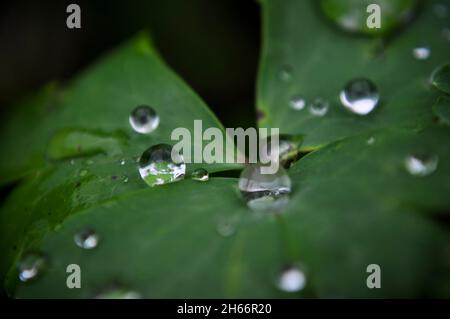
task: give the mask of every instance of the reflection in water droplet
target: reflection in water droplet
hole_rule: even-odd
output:
[[[285,82],[288,82],[292,80],[293,75],[293,71],[291,66],[289,65],[285,65],[281,67],[279,75],[281,80]]]
[[[329,102],[321,98],[317,98],[310,104],[309,109],[311,114],[315,116],[323,116],[327,113],[329,106]]]
[[[376,87],[370,80],[364,79],[355,79],[350,81],[340,93],[340,100],[342,104],[346,109],[355,114],[362,115],[366,115],[373,111],[377,105],[379,100],[379,95],[378,91]]]
[[[291,190],[291,181],[285,170],[281,166],[275,174],[261,174],[261,164],[254,164],[246,167],[241,173],[239,181],[239,188],[243,197],[246,202],[248,207],[255,211],[273,211],[278,212],[283,210],[288,203]]]
[[[74,240],[77,246],[84,249],[92,249],[98,246],[99,238],[95,231],[91,229],[87,228],[79,231],[74,235]]]
[[[160,121],[159,117],[153,108],[145,105],[142,105],[135,108],[131,113],[129,117],[129,122],[132,127],[137,133],[146,134],[153,132],[158,126]]]
[[[300,155],[300,148],[303,140],[303,136],[299,135],[294,135],[280,134],[282,135],[274,136],[270,136],[264,139],[260,144],[260,155],[267,156],[269,157],[271,161],[278,161],[284,168],[288,168],[295,162],[299,159]],[[276,137],[278,138],[278,147],[274,148],[276,144],[274,138]],[[260,158],[260,162],[267,162],[267,159]]]
[[[418,47],[413,49],[413,56],[418,60],[425,60],[429,58],[431,54],[431,52],[429,48],[425,47]]]
[[[300,268],[296,267],[290,267],[282,272],[279,277],[278,281],[278,285],[279,289],[285,292],[297,292],[301,290],[305,287],[306,283],[306,278],[304,272]]]
[[[300,110],[304,109],[304,108],[306,104],[305,100],[302,96],[298,95],[291,97],[290,104],[291,108],[295,110]]]
[[[194,180],[203,182],[209,180],[209,174],[207,170],[202,168],[201,168],[194,170],[191,175],[191,178]]]
[[[151,147],[144,152],[141,156],[139,164],[139,171],[142,179],[150,186],[166,184],[180,180],[184,178],[186,167],[184,160],[181,154],[174,152],[172,160],[172,146],[165,144],[159,144]]]
[[[367,141],[368,146],[369,145],[373,145],[375,142],[376,141],[374,137],[370,137]]]
[[[29,252],[24,255],[19,261],[17,266],[19,278],[22,282],[27,282],[38,278],[45,269],[47,264],[46,259],[41,253],[33,252]]]
[[[405,168],[411,175],[421,177],[429,175],[433,173],[437,168],[439,160],[438,156],[436,155],[414,154],[415,155],[410,155],[406,157],[405,162]]]

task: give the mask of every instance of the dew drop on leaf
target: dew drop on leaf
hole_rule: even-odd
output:
[[[408,155],[405,159],[405,168],[410,174],[414,176],[423,177],[432,174],[437,168],[439,160],[438,156],[436,155],[412,154],[414,155]]]
[[[29,252],[24,255],[19,261],[17,265],[18,272],[19,278],[22,282],[27,282],[35,279],[39,277],[45,269],[47,265],[46,259],[41,253],[35,252]]]
[[[329,102],[322,98],[317,98],[310,104],[309,109],[310,113],[315,116],[323,116],[328,112],[329,106]]]
[[[160,121],[159,117],[154,109],[146,105],[142,105],[135,108],[131,113],[129,117],[129,122],[135,132],[142,134],[148,134],[154,131],[158,126]]]
[[[282,134],[275,136],[270,136],[264,139],[260,144],[260,155],[268,156],[272,161],[277,161],[285,168],[289,168],[291,165],[293,163],[299,159],[300,149],[303,139],[302,135],[292,135]],[[274,137],[278,138],[278,146],[274,141]]]
[[[366,143],[368,144],[366,145],[373,145],[375,142],[376,140],[373,136],[368,138]]]
[[[122,166],[126,164],[126,160],[125,159],[121,159],[119,162],[120,163],[118,164]]]
[[[191,175],[191,178],[196,181],[202,181],[200,182],[208,181],[209,179],[209,174],[207,170],[202,168],[201,168],[194,170]]]
[[[279,289],[285,292],[297,292],[301,290],[305,287],[306,283],[306,277],[304,273],[300,268],[296,267],[290,267],[281,272],[279,276],[277,285]]]
[[[286,171],[281,166],[275,174],[262,174],[261,169],[263,166],[260,164],[253,164],[245,168],[242,172],[239,179],[239,189],[248,207],[255,211],[271,211],[278,212],[284,209],[288,203],[291,190],[291,181]]]
[[[74,235],[74,241],[77,246],[84,249],[92,249],[97,247],[99,242],[99,238],[96,232],[90,228],[86,228],[79,231]]]
[[[418,47],[413,49],[413,55],[415,59],[420,60],[425,60],[429,58],[431,54],[431,50],[429,48],[425,47]]]
[[[377,89],[375,85],[370,80],[364,79],[355,79],[350,81],[340,93],[340,100],[342,104],[346,109],[355,114],[362,115],[366,115],[370,113],[375,109],[378,104],[379,98],[379,94]]]
[[[174,158],[172,158],[172,147],[167,144],[158,144],[149,148],[141,155],[139,163],[139,171],[142,179],[150,186],[160,185],[178,181],[184,178],[186,170],[186,166],[183,158],[181,154],[174,152]]]
[[[298,95],[296,95],[292,97],[289,103],[291,108],[296,111],[304,109],[304,108],[306,104],[305,100],[302,96]]]
[[[293,74],[293,70],[291,66],[289,65],[283,65],[280,70],[279,75],[280,79],[285,82],[288,82],[292,80]]]

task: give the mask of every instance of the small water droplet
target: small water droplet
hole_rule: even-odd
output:
[[[441,3],[437,3],[433,5],[433,10],[435,14],[437,17],[442,19],[447,17],[448,11],[447,7],[445,4]]]
[[[33,252],[29,252],[22,257],[18,263],[17,267],[19,275],[19,279],[23,282],[27,282],[38,278],[41,273],[45,270],[47,262],[45,257],[41,253]]]
[[[177,181],[183,179],[185,174],[186,168],[182,155],[174,153],[174,159],[172,159],[172,147],[167,144],[159,144],[151,147],[144,152],[141,157],[139,163],[139,171],[142,179],[150,186],[161,185]]]
[[[299,159],[300,153],[300,148],[303,140],[303,136],[299,135],[292,135],[283,134],[276,136],[270,136],[265,139],[261,142],[261,149],[259,153],[269,157],[271,161],[278,161],[284,168],[288,168],[295,162]],[[275,150],[274,147],[275,143],[273,142],[275,137],[279,138],[278,139],[278,146]],[[265,162],[268,160],[266,159],[259,158],[261,162]]]
[[[112,288],[106,290],[95,297],[97,299],[140,299],[142,298],[141,294],[135,291],[122,288]]]
[[[130,178],[126,175],[123,175],[122,178],[123,183],[128,183],[129,179]]]
[[[369,137],[368,141],[367,139],[367,144],[369,145],[373,145],[375,142],[376,141],[374,137]]]
[[[126,160],[124,159],[122,159],[119,161],[119,165],[124,166],[126,164]]]
[[[191,175],[191,178],[194,180],[203,182],[209,180],[209,174],[207,170],[202,168],[201,168],[194,170]]]
[[[239,188],[243,197],[246,202],[248,207],[255,211],[273,211],[278,212],[284,209],[288,203],[291,190],[291,181],[286,171],[281,166],[275,174],[262,174],[261,169],[262,165],[258,164],[254,164],[246,167],[242,172],[239,179]]]
[[[73,159],[71,159],[70,162],[71,165],[74,165],[75,164],[75,160]]]
[[[296,267],[289,267],[289,268],[281,272],[277,283],[279,289],[285,292],[297,292],[301,290],[305,287],[306,283],[306,277],[304,273],[300,268]]]
[[[379,95],[378,91],[376,87],[370,80],[364,79],[355,79],[350,81],[340,93],[340,100],[342,104],[346,109],[355,114],[362,115],[366,115],[372,112],[376,107],[378,103],[379,99]]]
[[[328,111],[329,106],[329,102],[324,99],[321,98],[317,98],[310,104],[309,109],[311,114],[315,116],[324,116]]]
[[[88,171],[86,170],[81,170],[79,174],[80,177],[83,177],[87,175],[88,173]]]
[[[300,110],[304,109],[304,108],[306,104],[305,100],[302,96],[298,95],[296,95],[291,98],[290,103],[289,103],[292,109],[297,111]]]
[[[282,81],[287,82],[291,81],[293,76],[293,71],[291,66],[289,65],[283,65],[280,70],[279,76]]]
[[[429,48],[425,47],[418,47],[413,49],[413,56],[418,60],[425,60],[429,58],[431,54],[431,50]]]
[[[155,110],[149,106],[145,105],[142,105],[135,108],[131,113],[129,117],[129,122],[133,129],[138,133],[144,134],[148,134],[154,131],[158,127],[160,119]]]
[[[216,229],[219,235],[226,237],[232,236],[235,232],[236,230],[235,226],[233,222],[229,221],[221,220],[217,225]]]
[[[86,165],[90,165],[89,166],[94,164],[94,161],[92,160],[86,160]]]
[[[410,155],[406,157],[405,162],[405,168],[410,174],[414,176],[423,177],[432,174],[436,169],[438,165],[439,159],[437,155],[413,154],[415,155]]]
[[[92,249],[98,246],[99,238],[97,234],[94,230],[88,228],[78,231],[74,236],[74,241],[78,247],[85,249]]]

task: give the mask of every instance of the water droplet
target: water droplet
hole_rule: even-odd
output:
[[[81,170],[79,174],[80,177],[83,177],[87,175],[88,173],[88,171],[86,170]]]
[[[429,58],[431,54],[431,52],[429,48],[425,47],[418,47],[413,49],[413,56],[418,60],[425,60]]]
[[[120,163],[118,164],[122,166],[126,164],[126,160],[125,159],[121,159],[119,162]]]
[[[378,91],[376,87],[370,80],[364,79],[355,79],[350,81],[340,93],[340,100],[343,106],[348,110],[355,114],[362,115],[366,115],[373,111],[377,105],[379,100],[379,95]]]
[[[301,290],[305,287],[306,283],[306,278],[304,272],[300,268],[296,267],[290,267],[282,272],[279,277],[278,281],[278,285],[279,289],[285,292],[297,292]]]
[[[123,175],[122,178],[123,183],[128,183],[129,179],[130,178],[126,175]]]
[[[75,164],[75,160],[73,159],[71,159],[70,162],[71,165],[74,165]]]
[[[289,65],[285,65],[281,67],[279,75],[281,80],[285,82],[288,82],[292,80],[293,75],[293,71],[291,66]]]
[[[84,249],[92,249],[98,246],[99,238],[97,234],[94,230],[88,228],[78,231],[74,236],[74,240],[77,246]]]
[[[328,111],[329,106],[329,102],[321,98],[317,98],[310,104],[309,109],[311,114],[315,116],[324,116]]]
[[[89,166],[94,164],[94,161],[92,160],[86,160],[86,165],[90,165]]]
[[[405,162],[405,168],[410,174],[414,176],[423,177],[432,174],[436,169],[438,165],[439,159],[437,155],[413,154],[415,155],[410,155],[406,157]]]
[[[219,235],[226,237],[232,236],[235,232],[236,230],[235,226],[233,222],[229,221],[221,220],[217,225],[216,229]]]
[[[278,161],[284,168],[288,168],[295,162],[299,159],[300,153],[300,149],[303,139],[303,135],[292,135],[283,134],[275,136],[270,136],[263,140],[261,144],[261,152],[264,156],[268,155],[271,161]],[[278,146],[275,150],[273,146],[277,144],[273,142],[275,137],[279,138],[278,139]],[[267,158],[263,160],[261,157],[261,162],[266,162]]]
[[[370,137],[367,141],[368,146],[369,145],[373,145],[375,142],[376,141],[374,137]]]
[[[142,298],[141,294],[135,291],[122,288],[114,288],[106,290],[95,297],[97,299],[140,299]]]
[[[27,282],[35,279],[45,270],[47,262],[45,257],[40,253],[35,252],[31,252],[26,254],[22,257],[18,263],[17,267],[19,275],[19,279],[23,282]]]
[[[291,108],[295,110],[300,110],[304,109],[304,108],[306,104],[305,100],[302,96],[298,95],[296,95],[291,98],[290,103]]]
[[[433,5],[433,10],[435,14],[438,18],[446,18],[448,13],[448,10],[446,5],[442,3],[437,3]]]
[[[174,157],[172,160],[172,146],[165,144],[159,144],[151,147],[142,154],[139,164],[139,171],[142,178],[148,185],[152,186],[165,184],[177,181],[183,179],[185,174],[186,168],[182,155],[173,153]]]
[[[262,165],[258,164],[254,164],[246,167],[241,173],[239,181],[239,188],[243,197],[246,202],[248,207],[255,211],[280,211],[284,209],[288,202],[291,189],[291,181],[288,175],[284,169],[281,166],[275,174],[262,174],[261,170]]]
[[[194,180],[203,182],[209,180],[209,175],[208,171],[202,168],[201,168],[194,170],[191,175],[191,178]]]
[[[132,127],[137,133],[146,134],[153,132],[158,126],[160,121],[159,117],[153,108],[146,105],[142,105],[135,108],[131,113],[129,117],[129,122]]]

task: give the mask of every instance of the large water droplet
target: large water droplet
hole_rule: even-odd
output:
[[[92,249],[98,246],[99,238],[97,234],[94,230],[88,228],[78,231],[74,236],[74,240],[77,246],[84,249]]]
[[[304,109],[304,108],[306,104],[305,100],[302,96],[298,95],[296,95],[292,97],[289,104],[290,104],[291,108],[298,111]]]
[[[240,175],[239,184],[239,188],[243,197],[250,208],[255,211],[273,211],[278,212],[284,209],[288,202],[291,189],[291,181],[288,175],[284,169],[281,166],[275,174],[262,174],[261,169],[262,165],[258,164],[254,164],[245,168]]]
[[[154,109],[146,105],[142,105],[135,108],[131,113],[129,117],[129,122],[133,129],[137,132],[143,134],[147,134],[152,132],[158,127],[160,119]]]
[[[340,93],[340,100],[343,106],[348,110],[355,114],[362,115],[366,115],[373,111],[377,105],[379,100],[379,95],[378,91],[376,87],[370,80],[364,79],[355,79],[350,81]]]
[[[177,181],[183,179],[185,174],[186,168],[183,157],[178,153],[174,152],[174,157],[172,160],[172,146],[165,144],[160,144],[152,146],[141,155],[139,163],[139,171],[142,178],[148,185],[152,186],[165,184]]]
[[[413,49],[413,56],[418,60],[425,60],[429,58],[431,54],[431,50],[429,48],[425,47],[418,47]]]
[[[35,279],[45,270],[47,262],[45,257],[40,253],[35,252],[31,252],[26,254],[22,257],[18,263],[17,267],[19,275],[19,279],[23,282],[27,282]]]
[[[273,161],[277,161],[285,168],[289,168],[293,163],[299,159],[300,153],[300,148],[303,140],[303,136],[299,135],[294,135],[280,134],[282,135],[270,136],[263,140],[261,144],[261,154],[269,154],[269,158]],[[273,147],[277,144],[273,142],[274,138],[278,138],[278,148]]]
[[[279,277],[278,282],[278,286],[280,290],[287,292],[297,292],[301,290],[305,287],[306,283],[306,278],[304,272],[300,268],[296,267],[290,267],[282,272]]]
[[[321,98],[317,98],[310,104],[309,109],[311,114],[315,116],[324,116],[328,111],[329,106],[329,102],[324,99]]]
[[[207,170],[202,168],[201,168],[194,170],[191,175],[191,178],[194,180],[203,182],[209,180],[209,174]]]
[[[437,155],[413,154],[415,155],[408,155],[405,160],[405,168],[411,175],[421,177],[429,175],[433,173],[436,169],[438,165],[439,159]]]
[[[279,76],[282,81],[287,82],[291,81],[293,76],[293,70],[291,66],[289,65],[283,65],[280,70]]]

